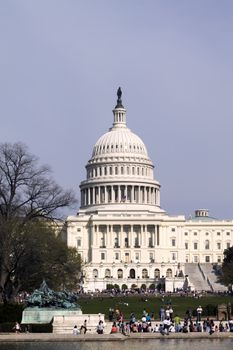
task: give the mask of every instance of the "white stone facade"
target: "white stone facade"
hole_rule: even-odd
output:
[[[83,286],[85,291],[101,290],[106,289],[107,284],[118,284],[121,288],[124,283],[129,288],[144,285],[148,288],[151,284],[165,284],[165,289],[171,291],[177,288],[182,288],[186,282],[185,275],[185,263],[220,263],[223,258],[223,251],[233,244],[233,221],[220,221],[210,217],[207,210],[203,209],[197,210],[194,217],[186,220],[184,216],[170,216],[160,208],[160,184],[154,177],[154,166],[148,155],[145,145],[141,139],[130,131],[126,124],[126,113],[121,100],[121,91],[118,89],[118,98],[116,107],[113,111],[114,119],[112,128],[100,138],[94,146],[92,156],[86,165],[87,177],[80,185],[81,195],[81,205],[78,214],[67,218],[67,245],[78,248],[84,263],[83,272],[84,277]]]

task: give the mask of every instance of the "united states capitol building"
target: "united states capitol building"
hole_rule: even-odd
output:
[[[204,209],[195,210],[194,217],[186,219],[184,215],[170,216],[160,205],[160,184],[154,175],[154,166],[143,141],[127,127],[126,110],[122,103],[122,93],[119,87],[117,94],[117,103],[113,111],[113,123],[109,131],[102,135],[94,145],[91,157],[86,166],[86,179],[80,183],[81,198],[79,212],[74,216],[69,216],[66,221],[67,239],[67,244],[78,249],[83,261],[83,287],[84,291],[104,290],[108,284],[115,284],[129,288],[157,286],[162,286],[167,292],[188,287],[195,290],[224,290],[223,286],[217,283],[216,266],[222,262],[224,250],[233,245],[233,221],[221,221],[209,216],[208,210]]]

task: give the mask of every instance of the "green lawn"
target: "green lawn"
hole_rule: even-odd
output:
[[[166,306],[170,300],[174,311],[174,315],[178,314],[182,319],[185,315],[187,309],[191,307],[194,311],[200,304],[203,309],[203,315],[210,316],[214,316],[217,305],[222,303],[226,304],[229,303],[233,304],[233,297],[227,296],[204,296],[199,299],[197,299],[190,297],[182,297],[178,296],[174,297],[165,297],[164,300],[160,297],[148,296],[135,296],[133,297],[110,297],[80,298],[78,302],[84,314],[95,313],[104,313],[107,320],[108,316],[108,312],[109,308],[118,309],[123,312],[125,319],[129,319],[130,314],[133,312],[137,318],[141,318],[144,307],[149,313],[154,313],[155,319],[158,319],[159,315],[159,310],[162,305]]]

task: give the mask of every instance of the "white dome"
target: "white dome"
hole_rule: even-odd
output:
[[[136,135],[127,127],[113,127],[110,131],[101,136],[96,143],[93,149],[92,157],[107,156],[117,155],[118,156],[125,156],[129,155],[130,157],[134,156],[139,157],[148,158],[148,155],[146,147],[142,140]]]

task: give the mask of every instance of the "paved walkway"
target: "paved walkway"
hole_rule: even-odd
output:
[[[195,339],[210,339],[229,338],[233,338],[233,332],[229,332],[223,333],[217,332],[210,335],[204,332],[200,333],[196,332],[191,333],[171,333],[167,336],[164,336],[159,333],[132,333],[128,336],[124,336],[120,333],[116,334],[102,334],[104,335],[93,334],[79,335],[75,336],[71,334],[64,334],[42,333],[24,333],[20,334],[10,333],[0,333],[0,342],[45,342],[68,342],[91,341],[127,341],[131,339]]]

